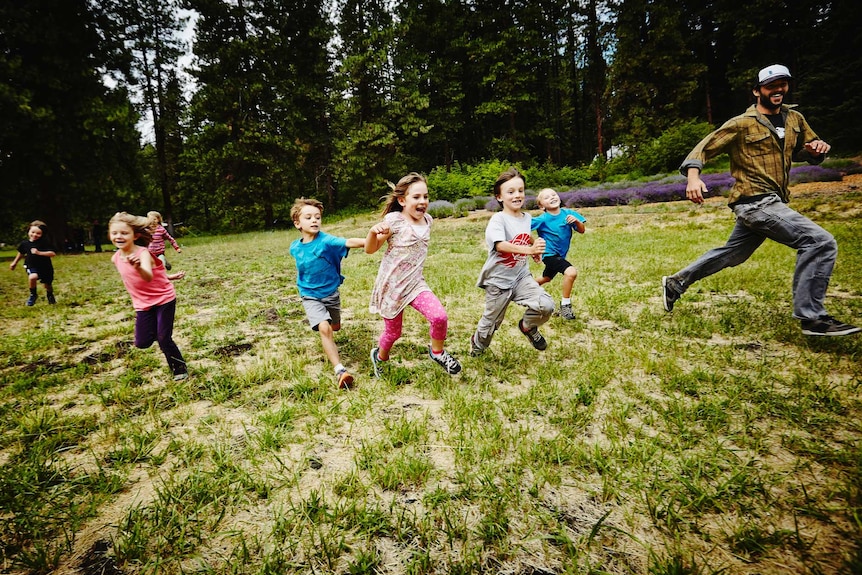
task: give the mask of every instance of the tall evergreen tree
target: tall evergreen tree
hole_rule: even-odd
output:
[[[176,194],[178,152],[170,149],[171,143],[175,146],[181,142],[180,123],[182,111],[175,108],[182,105],[182,88],[179,84],[179,60],[187,48],[179,36],[187,19],[179,16],[179,0],[112,0],[102,6],[111,6],[125,48],[129,53],[129,64],[125,71],[126,81],[138,92],[143,113],[151,120],[156,156],[156,177],[161,198],[160,210],[169,227],[173,219],[173,198]]]
[[[0,124],[0,199],[0,227],[19,236],[26,221],[37,218],[47,221],[55,245],[72,236],[70,225],[79,228],[94,218],[103,218],[105,207],[114,204],[114,198],[136,186],[138,137],[135,124],[138,119],[123,88],[108,89],[102,77],[118,62],[109,41],[110,33],[95,7],[85,0],[34,0],[26,2],[5,2],[0,5],[0,112],[4,120]]]
[[[407,167],[397,153],[399,144],[397,132],[389,115],[393,101],[393,69],[390,53],[393,42],[393,25],[392,16],[383,0],[343,0],[338,7],[337,34],[339,41],[333,100],[333,165],[341,197],[352,197],[368,205],[374,204],[385,190],[384,181],[398,177]]]
[[[279,219],[286,220],[290,201],[299,195],[307,195],[314,186],[325,144],[321,131],[325,116],[325,99],[328,81],[326,47],[330,37],[320,4],[304,0],[288,3],[272,0],[241,0],[231,3],[214,0],[190,0],[190,6],[199,13],[194,51],[199,88],[192,100],[192,129],[185,164],[190,181],[183,195],[196,204],[191,208],[199,215],[206,214],[206,225],[227,224],[234,228],[252,226],[255,221],[269,228]],[[200,196],[201,190],[213,190],[212,196]]]

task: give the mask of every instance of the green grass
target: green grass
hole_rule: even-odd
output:
[[[469,338],[482,312],[484,293],[474,285],[484,258],[483,236],[488,214],[436,221],[425,276],[450,314],[448,349],[463,362],[463,374],[452,379],[427,358],[428,325],[410,309],[385,378],[372,379],[369,355],[383,322],[368,312],[368,300],[381,257],[354,250],[344,263],[343,329],[335,335],[344,363],[358,376],[354,391],[338,391],[316,335],[306,325],[288,249],[295,230],[182,240],[185,253],[168,257],[189,276],[176,284],[179,296],[175,336],[193,372],[189,381],[173,382],[158,349],[131,348],[134,313],[108,253],[61,256],[55,259],[58,305],[27,307],[24,274],[0,273],[0,562],[5,573],[32,573],[113,568],[124,573],[396,573],[568,573],[572,574],[853,573],[862,568],[862,403],[862,337],[815,339],[803,337],[790,311],[793,251],[768,242],[746,263],[700,282],[667,314],[661,309],[659,279],[727,239],[733,216],[718,199],[698,208],[686,203],[585,209],[589,233],[574,238],[569,257],[580,270],[573,297],[576,321],[554,318],[541,330],[550,343],[546,352],[535,352],[514,327],[523,310],[514,304],[486,354],[469,357]],[[862,323],[862,235],[858,221],[859,194],[799,198],[793,204],[836,234],[840,251],[827,305],[838,318]],[[363,237],[376,216],[360,214],[325,225],[328,233]],[[559,279],[547,288],[558,299]]]

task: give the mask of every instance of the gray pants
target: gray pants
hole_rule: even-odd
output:
[[[797,250],[797,258],[793,281],[793,316],[797,319],[816,319],[826,314],[824,300],[837,255],[837,243],[832,235],[821,227],[784,204],[777,195],[771,194],[758,201],[734,206],[733,210],[737,219],[733,230],[725,245],[708,251],[692,264],[672,276],[681,286],[683,292],[693,283],[728,267],[732,267],[745,262],[767,238]]]
[[[554,299],[531,277],[525,277],[509,289],[502,289],[492,286],[486,286],[485,308],[473,338],[474,351],[481,351],[487,348],[490,344],[494,334],[504,320],[506,311],[510,303],[514,302],[526,308],[522,321],[525,328],[539,327],[549,320],[555,308]]]

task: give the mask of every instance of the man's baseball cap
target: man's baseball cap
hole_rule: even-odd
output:
[[[760,70],[758,74],[758,86],[762,86],[781,79],[792,79],[789,69],[786,66],[778,64],[774,64]]]

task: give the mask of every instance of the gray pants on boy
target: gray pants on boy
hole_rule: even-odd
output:
[[[521,279],[512,288],[502,289],[489,284],[485,288],[486,293],[484,314],[479,321],[473,340],[473,352],[483,352],[490,344],[493,336],[504,320],[506,311],[510,303],[514,302],[526,308],[522,321],[524,328],[528,329],[541,326],[549,320],[555,308],[554,299],[529,275]]]

